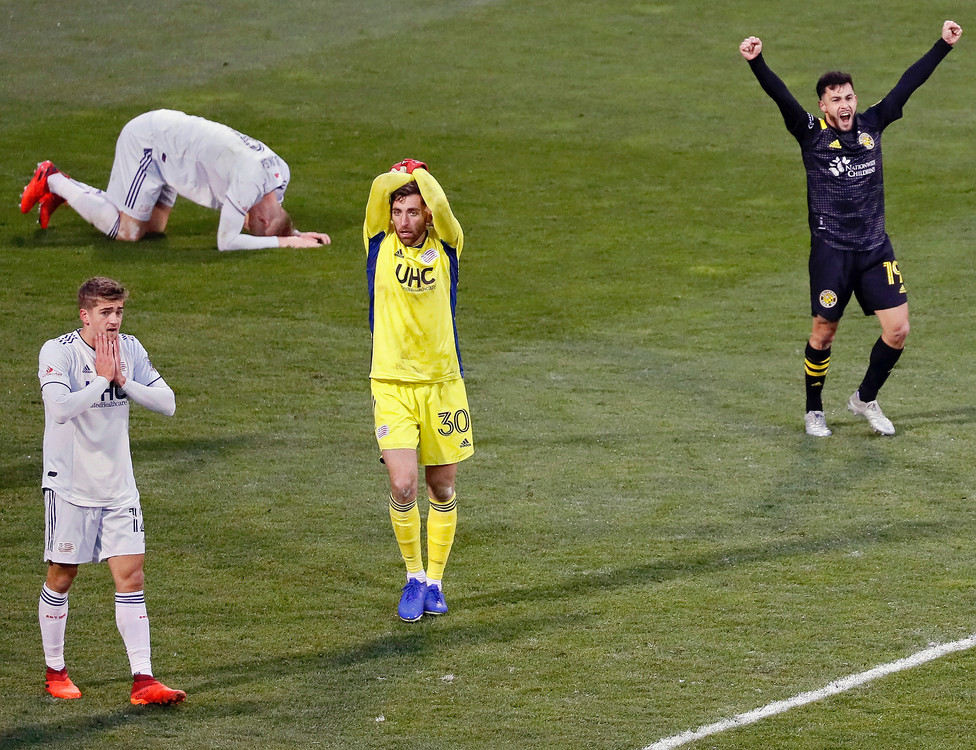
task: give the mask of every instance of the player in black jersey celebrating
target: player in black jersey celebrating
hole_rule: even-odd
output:
[[[876,400],[878,392],[902,352],[909,329],[907,293],[885,226],[881,140],[884,129],[902,116],[902,109],[912,93],[926,80],[958,40],[963,30],[955,22],[946,20],[936,45],[905,72],[896,85],[880,102],[859,115],[851,75],[839,72],[825,73],[816,84],[821,118],[807,113],[762,58],[762,41],[754,36],[744,39],[739,48],[765,92],[777,103],[789,131],[799,143],[807,177],[807,198],[811,239],[809,266],[813,325],[805,353],[806,410],[806,433],[823,438],[831,434],[823,414],[822,391],[830,359],[830,350],[841,316],[853,293],[866,315],[876,314],[883,330],[871,353],[868,369],[857,391],[848,399],[848,409],[864,418],[877,433],[893,436],[895,428],[882,412]]]

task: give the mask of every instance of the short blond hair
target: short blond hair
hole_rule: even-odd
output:
[[[121,283],[107,277],[98,276],[91,278],[82,284],[78,292],[78,300],[79,308],[88,310],[93,308],[99,299],[110,301],[125,301],[128,297],[128,291]]]
[[[289,214],[275,198],[271,192],[249,210],[248,230],[252,235],[261,236],[273,236],[278,237],[291,236],[297,233],[293,222]]]

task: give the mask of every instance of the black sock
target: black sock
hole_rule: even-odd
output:
[[[860,399],[865,402],[876,401],[878,392],[885,382],[902,353],[903,349],[895,349],[889,346],[879,337],[871,351],[868,368],[858,390]]]
[[[823,411],[822,392],[830,359],[830,348],[823,350],[814,349],[808,342],[806,346],[804,363],[805,373],[806,403],[806,411]]]

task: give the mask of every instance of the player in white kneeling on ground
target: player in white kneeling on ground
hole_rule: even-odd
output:
[[[45,343],[39,355],[39,376],[45,413],[42,484],[45,506],[45,559],[48,563],[47,577],[40,596],[38,613],[46,664],[46,691],[56,698],[73,699],[83,695],[68,675],[64,653],[69,591],[82,563],[107,561],[114,582],[116,622],[128,655],[133,681],[129,698],[132,704],[175,704],[184,701],[186,692],[169,688],[153,677],[150,654],[150,632],[144,593],[145,536],[140,498],[133,475],[128,434],[130,401],[170,417],[175,411],[175,394],[155,369],[141,343],[135,337],[119,333],[127,292],[117,281],[97,276],[84,283],[77,294],[82,327]]]
[[[156,110],[139,115],[124,126],[117,141],[115,158],[106,192],[70,178],[50,161],[41,161],[21,197],[21,210],[25,214],[38,204],[40,228],[48,228],[52,212],[65,203],[108,237],[123,241],[138,241],[148,234],[163,234],[178,194],[204,207],[220,210],[217,244],[221,251],[286,247],[299,248],[330,244],[327,233],[298,231],[282,203],[291,176],[287,163],[264,143],[222,124],[173,110]]]

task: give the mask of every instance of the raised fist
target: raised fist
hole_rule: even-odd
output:
[[[762,42],[758,37],[750,36],[745,39],[739,46],[740,53],[747,60],[754,60],[762,51]]]

